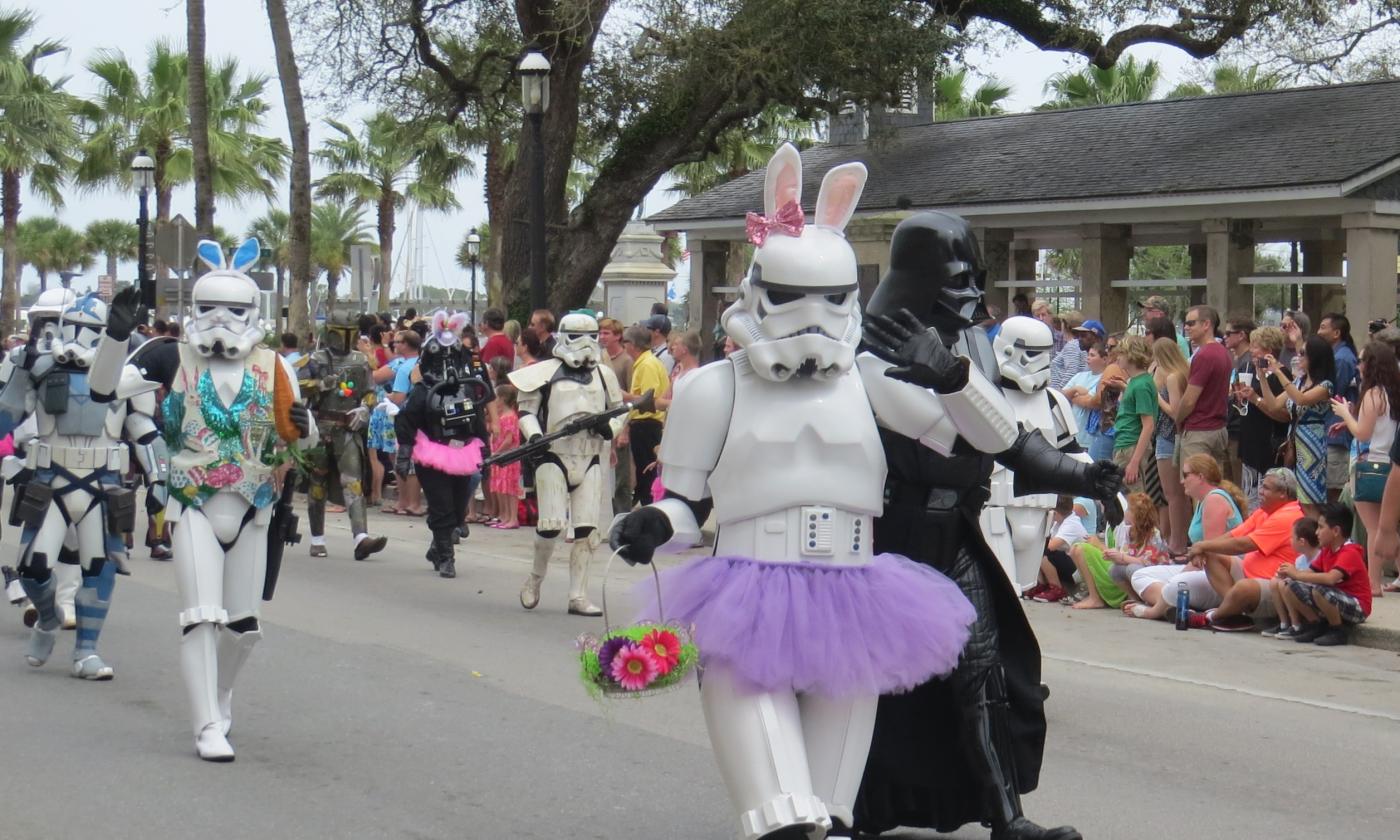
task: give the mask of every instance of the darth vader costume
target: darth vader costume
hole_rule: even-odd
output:
[[[1112,463],[1087,464],[1057,452],[1039,432],[1024,430],[1003,452],[979,451],[960,435],[945,453],[924,439],[908,437],[882,426],[879,432],[889,468],[884,512],[874,523],[874,551],[897,553],[934,567],[956,582],[978,611],[958,668],[948,678],[931,680],[909,692],[880,698],[874,735],[855,815],[859,832],[877,833],[900,826],[927,827],[946,832],[975,821],[990,826],[996,840],[1072,840],[1081,836],[1071,827],[1044,829],[1022,816],[1019,797],[1037,787],[1046,732],[1040,649],[1014,589],[981,534],[978,516],[989,495],[989,480],[995,461],[1016,470],[1017,492],[1054,492],[1105,498],[1116,492],[1122,477]],[[892,236],[890,268],[868,303],[865,351],[903,368],[901,379],[939,394],[955,392],[975,364],[992,382],[999,379],[991,345],[978,322],[986,318],[981,296],[985,275],[973,233],[964,218],[929,211],[905,219]]]
[[[479,357],[460,339],[468,317],[462,313],[451,315],[441,311],[434,314],[418,365],[420,380],[414,384],[396,420],[396,433],[401,441],[413,441],[413,462],[427,502],[427,525],[433,536],[426,557],[442,578],[456,577],[453,534],[459,529],[466,530],[464,518],[474,475],[479,473],[488,437],[485,414],[487,405],[494,397]]]

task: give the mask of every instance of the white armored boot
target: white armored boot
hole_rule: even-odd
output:
[[[591,616],[602,616],[602,610],[590,602],[587,595],[587,582],[589,567],[593,554],[593,550],[588,538],[577,538],[570,548],[570,595],[568,605],[568,613],[572,615]]]
[[[547,572],[549,562],[554,551],[554,539],[541,537],[537,535],[534,542],[534,556],[532,572],[523,586],[520,595],[520,600],[523,607],[528,610],[534,609],[539,604],[541,584]]]
[[[183,635],[180,649],[182,670],[190,700],[197,755],[206,761],[226,762],[235,760],[234,751],[225,737],[218,699],[218,626],[207,622],[196,625]]]
[[[239,672],[246,661],[252,649],[262,638],[261,630],[251,630],[241,633],[234,632],[223,628],[219,633],[217,648],[217,663],[218,708],[221,719],[221,730],[226,737],[231,730],[231,705],[233,686]]]

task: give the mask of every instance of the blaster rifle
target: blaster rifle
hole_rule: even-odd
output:
[[[268,544],[262,600],[267,601],[272,600],[280,572],[285,546],[300,543],[301,537],[298,528],[298,518],[292,506],[292,500],[300,475],[296,469],[291,469],[283,478],[283,486],[279,498],[274,507],[267,534]]]
[[[648,390],[632,403],[624,403],[615,408],[602,412],[583,416],[571,421],[552,433],[539,436],[516,448],[491,456],[483,461],[483,467],[504,465],[535,456],[547,450],[551,442],[593,429],[615,417],[635,411],[647,412],[654,409],[654,395],[652,390]]]

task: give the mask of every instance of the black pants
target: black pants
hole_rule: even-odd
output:
[[[465,512],[470,495],[471,475],[454,475],[416,463],[415,469],[427,503],[426,524],[435,535],[442,531],[449,531],[463,525]]]
[[[635,482],[633,493],[633,503],[645,505],[651,502],[651,487],[655,476],[647,473],[645,469],[657,460],[656,451],[661,442],[663,427],[662,421],[653,419],[632,420],[629,426],[630,447],[633,458]]]

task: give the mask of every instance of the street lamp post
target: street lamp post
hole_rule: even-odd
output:
[[[466,241],[470,271],[471,294],[470,307],[471,323],[474,329],[477,325],[476,300],[476,273],[479,260],[480,236],[474,226],[470,230]]]
[[[548,75],[550,71],[550,62],[537,48],[527,52],[518,65],[522,88],[522,102],[532,128],[533,152],[530,186],[531,303],[533,309],[547,308],[546,285],[546,247],[544,177],[544,151],[542,133],[542,118],[549,105]]]
[[[150,274],[148,235],[149,222],[148,207],[148,195],[154,184],[155,162],[143,147],[130,165],[139,196],[138,231],[138,283],[142,304],[150,311],[154,311],[156,304],[156,290]]]

